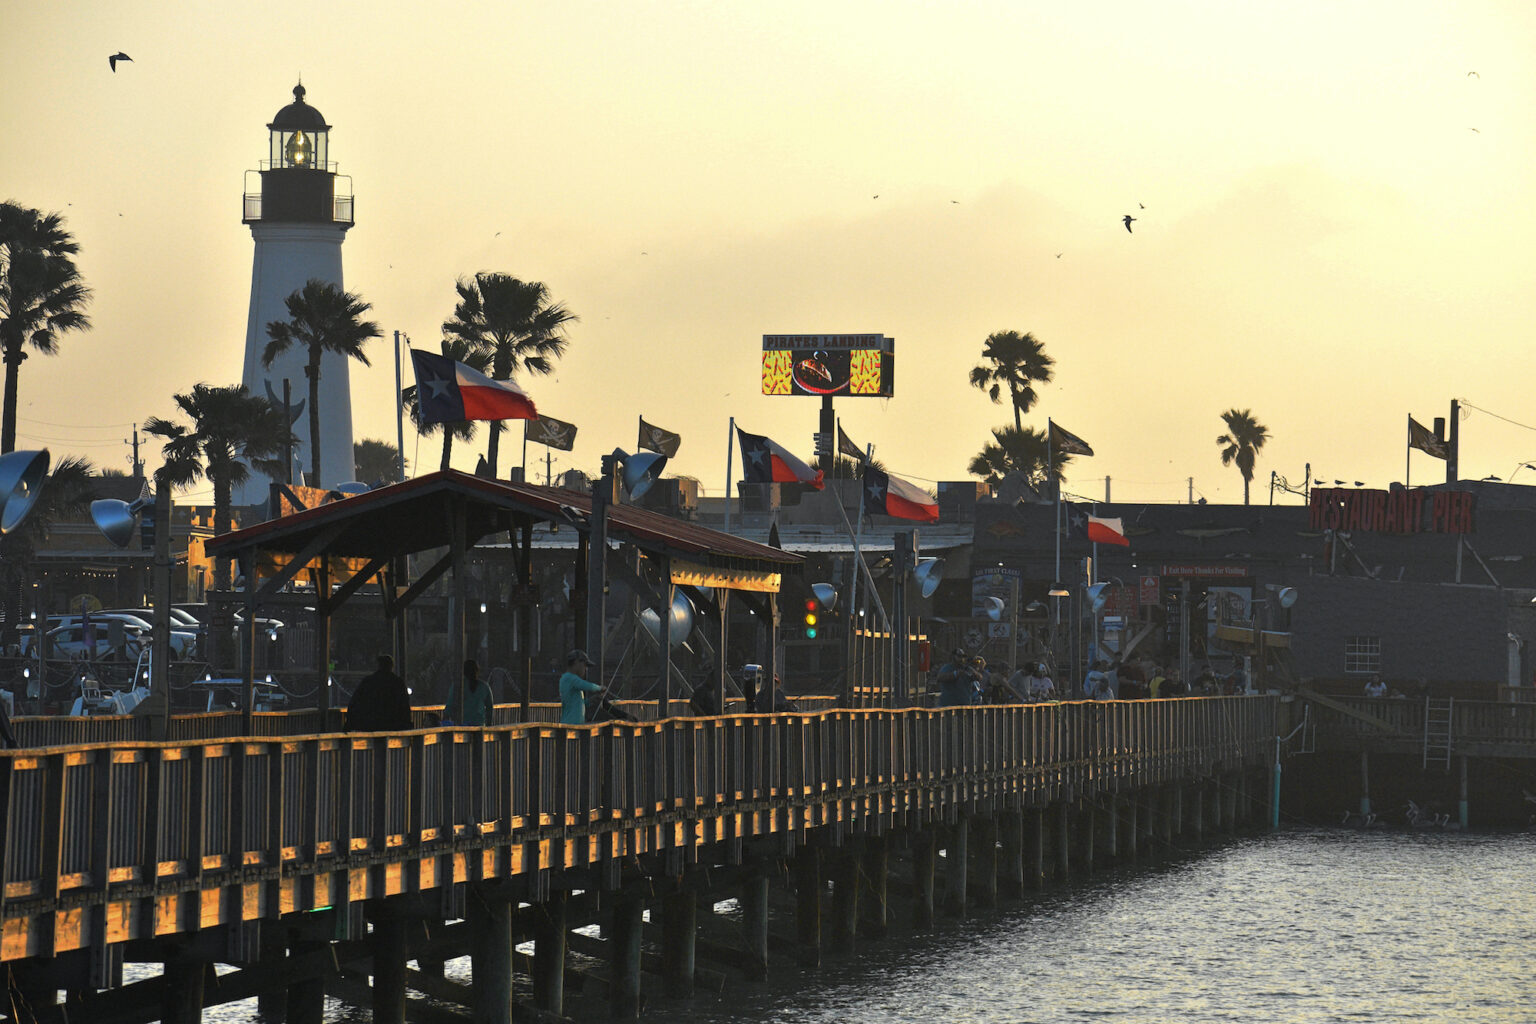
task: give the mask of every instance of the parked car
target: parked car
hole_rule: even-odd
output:
[[[88,656],[83,624],[76,623],[57,626],[44,635],[44,649],[48,658],[60,658],[77,659]],[[132,659],[137,657],[147,639],[147,633],[124,626],[120,643],[114,644],[113,638],[105,628],[95,630],[94,651],[90,656],[98,659],[113,658]],[[22,639],[22,657],[31,656],[34,636],[24,635]]]
[[[137,612],[105,611],[91,613],[89,617],[100,635],[110,635],[113,622],[120,622],[125,632],[131,632],[147,645],[153,629],[150,621]],[[173,623],[170,640],[172,657],[182,659],[194,656],[199,648],[198,633],[176,627]],[[69,625],[83,625],[84,617],[77,615],[57,615],[48,617],[50,627]]]

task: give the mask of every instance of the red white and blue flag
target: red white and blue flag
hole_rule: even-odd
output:
[[[936,522],[939,518],[938,501],[921,488],[898,477],[876,469],[866,463],[863,479],[863,509],[868,514],[877,514],[921,522]]]
[[[422,425],[475,420],[537,419],[538,415],[532,399],[512,381],[491,379],[464,364],[438,354],[412,349],[411,354],[417,382],[417,399]]]
[[[1081,505],[1073,504],[1069,508],[1069,518],[1072,535],[1078,539],[1094,543],[1129,547],[1130,543],[1125,533],[1122,517],[1099,517],[1085,511]]]
[[[780,445],[765,436],[748,433],[738,427],[737,431],[743,460],[743,481],[750,483],[802,483],[819,490],[824,489],[823,472],[811,468]]]

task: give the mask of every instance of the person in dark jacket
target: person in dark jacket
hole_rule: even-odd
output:
[[[348,731],[359,732],[401,731],[413,728],[411,704],[405,681],[393,671],[393,658],[386,653],[377,656],[377,671],[361,679],[346,708],[346,723]]]

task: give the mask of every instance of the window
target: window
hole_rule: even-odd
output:
[[[1376,673],[1380,671],[1380,636],[1353,636],[1346,639],[1344,655],[1344,669],[1347,674]]]

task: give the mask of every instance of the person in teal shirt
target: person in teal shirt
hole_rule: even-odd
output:
[[[562,705],[561,724],[584,724],[587,720],[587,710],[584,693],[601,691],[601,686],[584,678],[585,674],[590,666],[590,659],[584,650],[576,649],[567,654],[567,670],[559,679],[559,691]]]
[[[489,685],[478,678],[478,664],[473,660],[466,660],[463,667],[463,679],[450,693],[448,701],[444,709],[444,715],[447,720],[460,725],[473,726],[484,726],[492,720],[494,706],[492,693]]]

